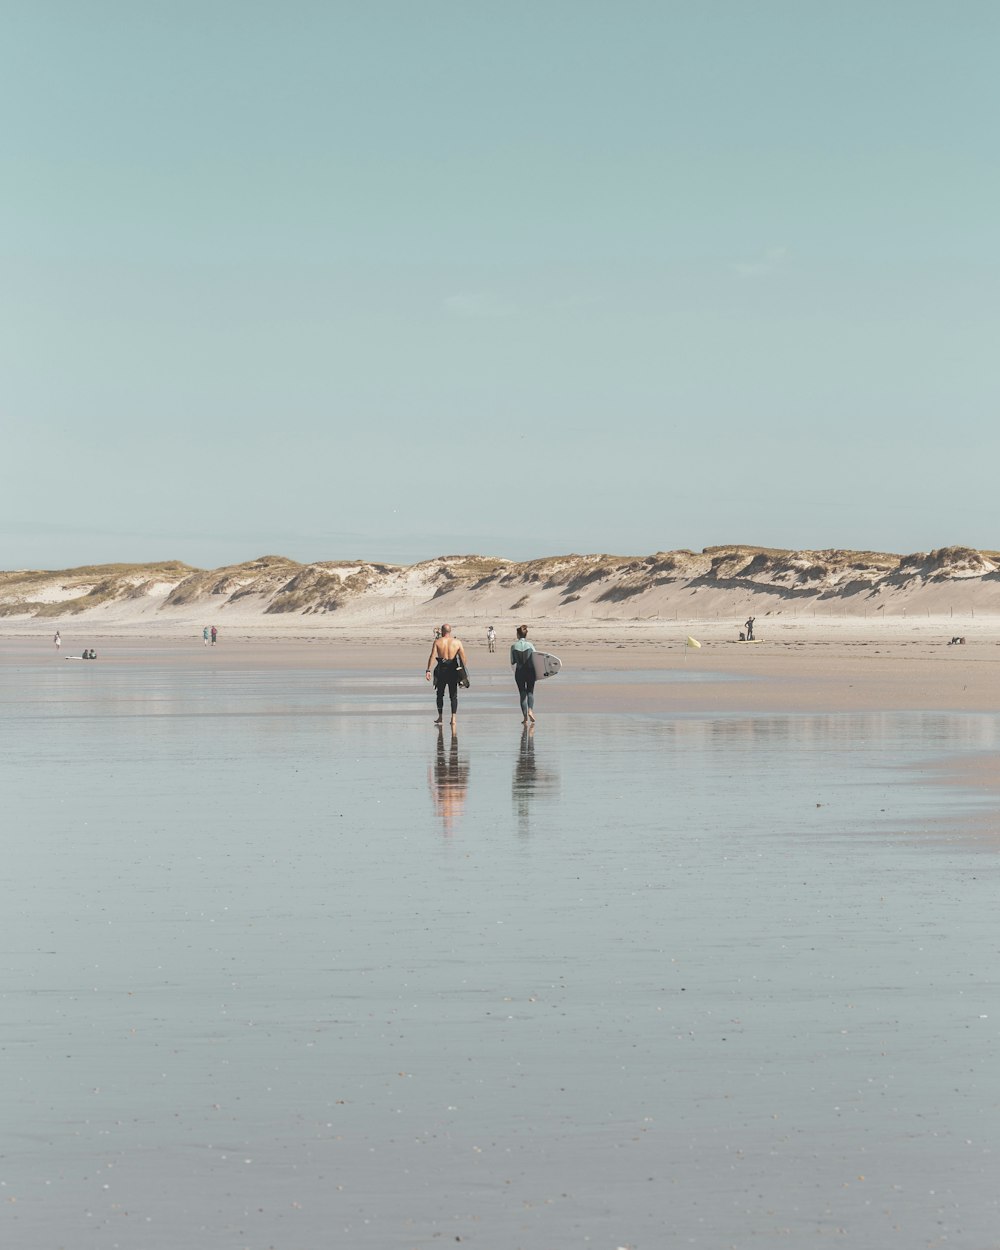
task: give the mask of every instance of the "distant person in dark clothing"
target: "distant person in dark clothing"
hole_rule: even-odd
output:
[[[754,641],[754,634],[753,630],[755,618],[751,615],[747,620],[745,625],[746,635],[746,641]]]

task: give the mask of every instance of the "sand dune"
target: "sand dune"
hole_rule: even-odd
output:
[[[810,620],[876,622],[884,618],[954,620],[959,634],[972,619],[1000,617],[1000,553],[957,546],[908,555],[838,550],[792,551],[737,545],[632,557],[601,554],[556,556],[524,562],[474,555],[444,556],[410,566],[363,561],[297,562],[281,556],[266,556],[238,565],[203,571],[178,562],[138,565],[108,565],[58,571],[0,572],[0,628],[10,635],[75,620],[91,634],[123,632],[165,636],[189,633],[207,623],[276,636],[377,626],[425,626],[433,620],[494,621],[498,628],[518,617],[588,630],[612,623],[702,622],[723,627],[727,638],[749,614],[772,627]]]

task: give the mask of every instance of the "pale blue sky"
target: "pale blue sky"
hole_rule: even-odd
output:
[[[6,441],[0,500],[0,568],[173,558],[208,567],[274,552],[304,560],[361,557],[409,562],[450,551],[521,557],[572,551],[632,553],[739,541],[782,547],[859,547],[907,552],[955,543],[1000,548],[996,511],[1000,230],[1000,6],[993,1],[545,0],[326,0],[0,0],[0,409]]]

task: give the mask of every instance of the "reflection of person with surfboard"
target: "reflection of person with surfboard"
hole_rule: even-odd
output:
[[[443,705],[445,690],[449,692],[451,709],[451,727],[455,728],[458,702],[458,685],[466,666],[466,659],[462,642],[453,637],[450,624],[442,624],[440,634],[432,645],[425,677],[428,681],[432,680],[431,664],[435,663],[433,678],[436,692],[437,716],[436,725],[441,725],[443,720]]]
[[[527,640],[528,626],[519,625],[516,632],[517,637],[510,650],[510,659],[519,693],[523,724],[536,721],[533,711],[534,703],[534,690],[536,675],[533,657],[535,649],[532,643]]]

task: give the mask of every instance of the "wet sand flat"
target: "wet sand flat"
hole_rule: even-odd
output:
[[[994,1165],[1000,1143],[993,797],[988,780],[1000,737],[992,656],[984,653],[783,656],[707,647],[695,654],[563,645],[566,672],[538,687],[538,728],[523,734],[505,655],[470,652],[473,687],[461,700],[459,735],[436,732],[423,671],[427,645],[233,642],[226,648],[136,639],[103,644],[98,662],[67,662],[21,640],[0,642],[8,929],[4,965],[3,1238],[18,1248],[315,1246],[430,1247],[449,1242],[491,1247],[802,1245],[838,1238],[855,1247],[991,1244],[999,1220]]]
[[[755,645],[716,640],[695,651],[674,636],[642,631],[633,637],[618,633],[554,628],[553,634],[534,637],[539,648],[562,656],[567,671],[548,685],[553,697],[565,702],[579,695],[574,673],[607,673],[609,710],[627,710],[637,700],[658,702],[664,697],[660,686],[645,691],[640,681],[618,690],[615,674],[665,670],[703,678],[691,710],[721,710],[737,706],[753,710],[945,709],[959,711],[1000,711],[1000,635],[955,648],[944,644],[939,631],[931,637],[816,636],[818,632]],[[325,635],[295,639],[237,635],[223,640],[217,647],[203,647],[198,638],[84,638],[79,647],[69,643],[56,655],[47,638],[0,635],[0,670],[4,665],[58,663],[87,667],[88,662],[75,659],[84,644],[99,647],[98,665],[209,666],[206,671],[346,670],[399,675],[401,680],[422,680],[430,643],[425,631],[380,631],[369,637]],[[473,673],[509,678],[508,640],[499,641],[496,653],[490,655],[481,640],[465,640]]]

